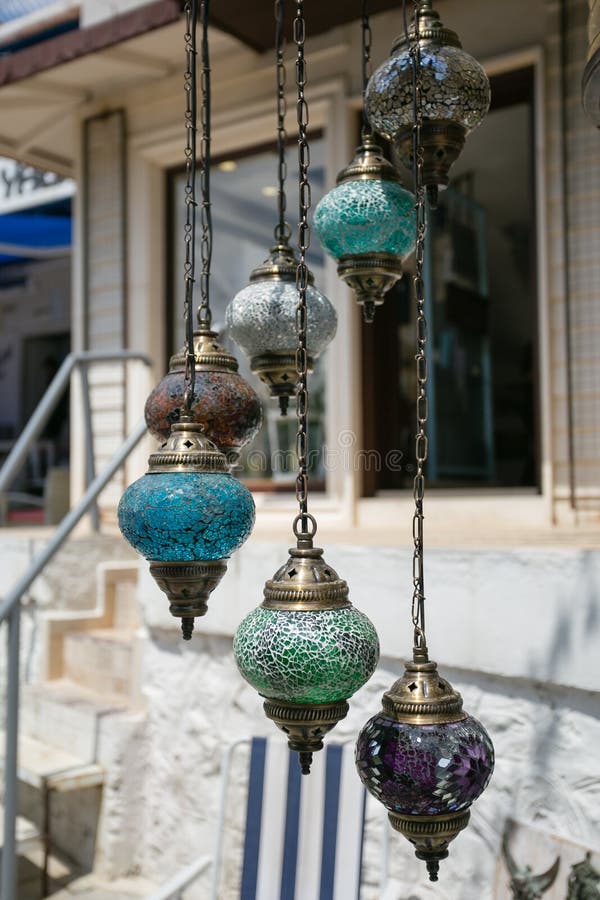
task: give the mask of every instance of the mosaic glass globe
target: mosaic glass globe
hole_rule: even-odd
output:
[[[360,732],[356,747],[356,764],[359,775],[365,786],[388,810],[391,823],[415,845],[417,857],[426,861],[431,880],[437,880],[439,861],[448,855],[447,845],[468,823],[470,806],[486,788],[495,766],[493,745],[484,727],[462,710],[462,699],[438,673],[436,663],[426,660],[408,665],[402,678],[384,695],[382,711],[370,719]]]
[[[256,393],[238,371],[238,364],[234,357],[219,343],[217,334],[208,327],[201,327],[194,333],[195,367],[194,394],[190,412],[194,421],[203,426],[205,435],[225,454],[230,465],[235,465],[242,448],[255,437],[262,423],[262,411],[260,401]],[[168,438],[172,424],[178,421],[184,405],[185,383],[185,348],[171,358],[168,372],[150,394],[145,405],[145,419],[150,433],[160,442]]]
[[[269,388],[271,396],[279,399],[282,411],[286,411],[289,398],[294,394],[297,377],[296,372],[296,309],[298,301],[296,282],[297,259],[286,241],[282,240],[271,251],[266,261],[252,272],[249,285],[238,292],[226,309],[226,323],[232,338],[250,359],[251,368]],[[334,336],[337,328],[337,315],[330,301],[314,287],[314,279],[310,274],[307,292],[307,345],[310,371],[316,358],[323,352]]]
[[[309,772],[313,752],[322,748],[322,738],[348,712],[347,700],[370,678],[376,667],[379,655],[378,637],[370,620],[350,604],[347,585],[324,560],[321,548],[314,548],[309,540],[299,540],[299,546],[291,549],[288,561],[266,585],[264,602],[241,622],[234,637],[234,655],[241,674],[265,699],[265,712],[287,735],[290,748],[299,752],[303,772]]]
[[[418,14],[423,125],[420,133],[424,151],[423,182],[426,186],[448,185],[449,169],[458,157],[464,145],[466,134],[480,124],[489,109],[490,99],[490,84],[483,67],[463,49],[456,33],[444,27],[430,0],[422,0]],[[412,167],[413,139],[413,81],[409,42],[403,34],[393,45],[390,57],[375,71],[368,84],[365,96],[365,111],[372,128],[390,140],[395,152],[406,167]],[[409,31],[410,41],[415,39],[415,23]]]
[[[356,293],[357,300],[363,307],[366,320],[371,322],[375,306],[382,304],[384,295],[402,275],[402,260],[412,252],[415,242],[414,196],[402,187],[395,169],[384,156],[372,137],[367,135],[349,166],[338,175],[337,185],[322,198],[315,210],[314,230],[325,250],[338,261],[338,273]]]
[[[206,613],[208,597],[226,572],[226,559],[248,539],[254,523],[255,511],[252,496],[246,487],[227,472],[227,460],[217,447],[205,438],[200,427],[186,415],[172,427],[170,438],[160,450],[150,456],[148,472],[127,488],[119,503],[118,520],[122,534],[135,550],[149,560],[151,573],[170,601],[170,612],[181,619],[184,638],[190,639],[195,617]]]

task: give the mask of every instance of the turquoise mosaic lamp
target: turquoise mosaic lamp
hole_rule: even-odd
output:
[[[385,295],[402,275],[402,262],[414,250],[415,234],[414,197],[402,185],[394,167],[385,157],[371,134],[366,134],[352,161],[338,176],[337,185],[322,198],[315,210],[314,229],[326,252],[338,261],[338,275],[354,290],[358,303],[362,305],[365,322],[372,322],[376,306],[383,304]]]
[[[252,496],[245,486],[228,473],[227,458],[202,434],[202,426],[193,422],[191,414],[182,414],[181,421],[172,426],[170,436],[160,449],[150,456],[148,472],[127,488],[118,506],[119,526],[123,535],[133,548],[150,561],[150,572],[170,601],[170,612],[181,619],[183,638],[191,639],[195,617],[206,614],[208,597],[225,574],[228,559],[247,539],[254,525],[255,510]]]
[[[322,549],[313,546],[313,536],[307,533],[300,533],[287,561],[265,585],[263,603],[242,621],[234,637],[234,655],[241,674],[264,698],[264,712],[287,736],[290,749],[298,752],[303,774],[309,773],[313,753],[323,747],[323,738],[348,712],[348,700],[373,674],[379,658],[379,644],[377,634],[370,620],[350,603],[347,584],[324,559]]]

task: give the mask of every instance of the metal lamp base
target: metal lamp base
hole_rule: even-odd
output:
[[[289,748],[298,752],[302,774],[310,774],[313,752],[323,749],[323,737],[340,721],[347,716],[349,706],[345,700],[322,704],[298,704],[275,700],[265,700],[264,709],[268,718],[287,735]]]
[[[185,640],[191,639],[195,618],[203,616],[207,612],[209,596],[223,578],[228,565],[224,559],[215,561],[165,562],[150,562],[150,572],[160,588],[167,596],[170,602],[170,611],[173,616],[181,619],[182,634]]]
[[[468,824],[470,817],[469,810],[456,813],[434,816],[411,816],[393,812],[389,812],[389,819],[393,828],[404,836],[414,845],[417,858],[426,862],[430,881],[438,881],[439,862],[448,857],[448,845]]]
[[[294,353],[284,354],[267,353],[251,358],[251,369],[263,382],[269,389],[270,396],[279,400],[281,415],[286,416],[290,397],[295,396],[296,384],[298,379],[296,357]],[[312,372],[314,365],[314,360],[309,356],[307,360],[307,371]]]
[[[424,121],[420,129],[423,149],[423,159],[422,178],[432,208],[437,207],[437,194],[439,186],[446,187],[449,182],[449,170],[461,153],[465,143],[466,129],[462,126],[455,123],[442,120]],[[406,168],[412,169],[413,161],[413,130],[411,125],[397,133],[393,140],[393,151]]]
[[[362,305],[364,321],[370,323],[374,320],[375,307],[383,304],[385,295],[402,276],[402,266],[400,257],[390,254],[382,253],[365,255],[343,256],[339,259],[337,273],[355,293],[357,302]]]

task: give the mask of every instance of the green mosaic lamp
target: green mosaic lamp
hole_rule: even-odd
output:
[[[323,551],[312,543],[318,526],[308,511],[308,459],[307,428],[309,399],[307,386],[308,364],[309,307],[307,301],[309,283],[306,250],[310,242],[308,219],[310,192],[308,177],[309,152],[306,114],[299,117],[299,159],[307,162],[300,166],[300,196],[299,261],[296,278],[297,295],[296,316],[296,398],[298,474],[296,480],[296,498],[300,512],[292,523],[297,545],[290,549],[288,560],[265,585],[263,602],[241,622],[234,637],[233,650],[240,673],[263,697],[265,714],[287,735],[289,748],[298,752],[302,773],[309,774],[313,753],[322,748],[324,736],[348,713],[348,699],[370,678],[379,660],[379,643],[375,629],[367,617],[352,606],[348,594],[348,585],[323,558]],[[304,89],[306,70],[304,55],[304,22],[300,3],[295,31],[297,52],[296,81],[299,111],[305,110]]]
[[[371,134],[365,134],[362,142],[350,164],[338,174],[336,186],[321,199],[315,210],[314,229],[326,252],[338,261],[338,275],[353,289],[358,303],[362,305],[365,322],[372,322],[376,306],[381,305],[387,292],[402,276],[402,263],[414,249],[415,235],[414,196],[402,186],[399,176],[394,167],[385,157]]]
[[[323,550],[313,546],[313,534],[300,533],[287,561],[265,585],[263,603],[242,621],[234,637],[234,655],[241,674],[265,699],[264,712],[287,736],[290,749],[298,752],[302,773],[309,774],[313,753],[323,748],[323,738],[348,712],[348,700],[372,675],[379,659],[379,644],[376,631],[369,618],[351,604],[347,584],[323,558]]]

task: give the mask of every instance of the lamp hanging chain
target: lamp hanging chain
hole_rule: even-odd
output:
[[[184,74],[186,142],[185,154],[186,168],[184,241],[185,249],[184,274],[184,315],[186,339],[185,385],[184,406],[190,411],[193,401],[195,382],[194,325],[193,318],[193,297],[195,278],[196,188],[197,87],[196,82],[196,64],[197,0],[186,0],[185,7],[186,26],[185,35],[186,70]]]
[[[372,133],[372,129],[366,114],[365,99],[368,82],[371,76],[371,58],[372,34],[368,12],[368,0],[361,0],[361,28],[362,50],[361,60],[362,68],[362,125],[361,134],[363,139]]]
[[[284,37],[285,5],[284,0],[275,0],[275,19],[276,23],[275,36],[276,71],[277,115],[278,193],[277,197],[278,211],[278,223],[274,231],[276,243],[287,242],[291,236],[291,229],[285,218],[287,204],[285,186],[287,175],[286,150],[287,133],[285,127],[285,119],[287,111],[287,106],[285,93],[286,81],[286,69],[284,59]]]
[[[211,91],[209,43],[208,36],[209,0],[201,0],[201,22],[202,30],[201,53],[201,123],[200,160],[201,216],[201,252],[202,268],[200,284],[201,301],[198,312],[198,319],[201,327],[210,328],[211,322],[210,297],[209,293],[212,255],[212,221],[210,189],[211,143]]]
[[[304,52],[305,40],[305,23],[303,11],[303,0],[296,0],[296,15],[293,26],[294,40],[296,47],[296,69],[299,179],[299,213],[298,236],[299,263],[296,274],[296,284],[298,295],[296,311],[297,346],[296,355],[296,366],[298,378],[296,396],[297,427],[296,444],[298,471],[296,482],[296,497],[299,508],[299,514],[295,521],[294,528],[296,534],[315,534],[317,522],[308,514],[307,429],[308,396],[307,385],[308,358],[307,351],[307,303],[308,271],[306,256],[310,243],[310,228],[308,220],[308,213],[311,206],[311,192],[308,174],[310,163],[310,150],[307,135],[309,121],[307,104],[304,93],[307,80],[307,72]]]
[[[424,469],[428,453],[428,439],[426,429],[428,414],[427,382],[428,376],[428,365],[426,349],[428,339],[423,272],[425,244],[427,230],[426,215],[426,196],[423,181],[423,170],[424,154],[421,138],[422,122],[422,95],[421,54],[419,40],[419,0],[414,0],[414,32],[409,36],[406,6],[406,0],[403,0],[404,29],[408,41],[412,73],[413,125],[413,174],[415,190],[416,242],[415,274],[413,279],[416,307],[416,377],[417,381],[415,454],[416,468],[413,489],[415,508],[413,519],[413,581],[412,618],[414,629],[414,652],[416,658],[427,659],[427,648],[425,626],[424,552],[423,537],[425,480]]]

